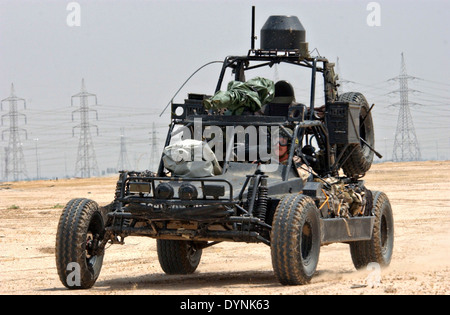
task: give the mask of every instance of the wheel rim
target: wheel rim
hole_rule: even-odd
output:
[[[388,253],[389,255],[391,238],[389,225],[387,217],[384,214],[381,218],[381,225],[380,229],[381,233],[381,247],[383,256],[386,256]]]
[[[313,247],[313,236],[312,229],[311,225],[307,222],[303,225],[302,229],[301,242],[301,255],[305,265],[309,265],[309,260],[311,256],[311,252]]]
[[[86,249],[86,262],[89,267],[93,267],[94,266],[98,256],[93,253],[95,246],[98,246],[98,240],[96,240],[93,233],[92,232],[88,232],[87,234]]]
[[[102,218],[98,215],[94,215],[89,225],[88,230],[86,234],[86,244],[85,249],[86,263],[88,267],[93,269],[97,269],[97,266],[101,259],[99,258],[104,255],[98,255],[96,252],[101,241],[102,236],[104,231]]]
[[[201,250],[198,249],[195,244],[189,242],[188,244],[187,242],[187,257],[191,265],[196,265],[198,262],[200,258],[199,256],[201,255]]]

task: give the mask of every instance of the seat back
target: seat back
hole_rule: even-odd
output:
[[[266,105],[263,114],[269,116],[288,116],[289,108],[292,103],[295,102],[295,95],[294,90],[292,86],[289,82],[285,81],[278,81],[275,85],[275,96],[271,103]]]

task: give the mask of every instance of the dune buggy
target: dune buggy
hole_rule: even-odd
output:
[[[274,95],[264,107],[230,115],[221,110],[205,108],[212,96],[191,93],[183,104],[172,103],[171,122],[164,147],[180,151],[181,160],[172,159],[174,168],[169,167],[169,153],[166,149],[157,172],[121,171],[116,188],[114,201],[106,207],[99,207],[95,201],[84,199],[73,199],[65,207],[58,226],[56,245],[56,259],[60,280],[69,289],[91,288],[99,276],[107,244],[124,244],[125,237],[134,236],[150,237],[157,240],[157,249],[160,265],[166,274],[189,274],[197,270],[203,250],[221,242],[261,243],[270,246],[274,273],[279,282],[286,285],[308,284],[316,271],[321,246],[337,242],[349,244],[355,268],[363,268],[373,261],[385,267],[391,262],[394,237],[393,214],[388,198],[383,192],[369,190],[361,179],[370,168],[374,155],[374,128],[369,104],[361,93],[351,92],[338,95],[337,89],[338,83],[332,63],[322,56],[310,56],[304,37],[304,30],[296,17],[271,16],[261,32],[261,49],[254,49],[254,35],[251,49],[245,56],[229,56],[224,60],[215,93],[221,92],[226,73],[231,71],[236,82],[245,82],[245,78],[255,69],[283,64],[299,69],[309,69],[311,73],[309,105],[297,103],[293,86],[285,80],[274,83]],[[288,138],[288,157],[284,163],[275,163],[266,155],[276,150],[270,147],[277,132]],[[324,90],[324,105],[316,108],[316,77],[322,74]],[[177,147],[175,139],[182,133],[188,132],[195,141]],[[193,143],[200,146],[200,159],[197,164],[183,155],[194,156]],[[73,281],[74,265],[78,268],[78,281]],[[214,158],[206,160],[202,154],[206,151]],[[221,143],[218,138],[227,139]]]

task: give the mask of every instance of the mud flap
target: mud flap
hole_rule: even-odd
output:
[[[322,219],[320,220],[321,226],[321,244],[324,245],[332,243],[359,241],[371,240],[372,236],[375,217],[355,217],[351,218],[344,218]]]

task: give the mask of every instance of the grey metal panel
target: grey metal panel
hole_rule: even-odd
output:
[[[369,240],[372,238],[372,234],[374,223],[374,217],[356,217],[352,218],[341,218],[325,219],[321,219],[321,227],[322,245],[332,243],[344,242],[359,241]]]

